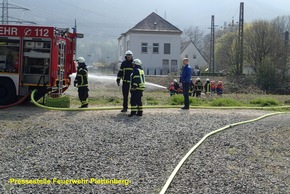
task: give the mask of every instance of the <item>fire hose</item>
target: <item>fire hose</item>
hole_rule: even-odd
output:
[[[24,96],[18,101],[14,103],[8,105],[2,106],[0,106],[0,109],[10,108],[11,107],[16,106],[24,102],[31,94],[30,92]]]

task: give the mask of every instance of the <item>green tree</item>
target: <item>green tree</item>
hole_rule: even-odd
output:
[[[278,27],[272,22],[263,20],[259,20],[252,23],[249,27],[245,29],[244,44],[244,54],[246,65],[251,68],[256,75],[256,84],[263,90],[267,90],[271,92],[275,92],[280,86],[279,73],[280,73],[279,68],[281,65],[281,60],[283,57],[283,51],[284,47],[283,42],[283,35],[282,37]]]

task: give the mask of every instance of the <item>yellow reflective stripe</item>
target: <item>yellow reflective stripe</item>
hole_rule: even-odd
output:
[[[138,84],[141,86],[139,87],[145,87],[145,80],[144,71],[140,69],[139,68],[140,82],[142,83]]]
[[[86,99],[86,101],[82,101],[81,104],[81,105],[85,105],[89,103],[88,102]]]
[[[133,70],[133,68],[122,68],[125,70]]]
[[[131,111],[137,111],[137,109],[138,111],[137,106],[131,106]]]

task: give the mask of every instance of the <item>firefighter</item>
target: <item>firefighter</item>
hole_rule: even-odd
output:
[[[189,90],[189,96],[193,96],[192,95],[194,96],[194,86],[193,81],[194,80],[190,79]]]
[[[223,85],[222,81],[218,81],[216,88],[217,95],[221,97],[222,97],[223,91]]]
[[[130,77],[131,85],[130,91],[131,93],[131,100],[130,98],[131,106],[131,113],[127,116],[131,117],[135,115],[140,116],[142,116],[143,112],[142,105],[142,100],[143,92],[145,88],[145,77],[144,72],[141,66],[142,66],[142,63],[140,59],[135,59],[132,64],[134,69]]]
[[[178,92],[179,88],[180,88],[178,83],[177,80],[178,79],[174,79],[172,83],[171,81],[169,88],[168,86],[169,93],[170,91],[170,96],[177,94],[178,94]]]
[[[213,96],[216,91],[216,88],[215,81],[210,81],[211,91],[211,96]]]
[[[209,77],[208,79],[207,77],[206,82],[204,86],[204,92],[207,98],[208,96],[209,98],[211,91],[211,85]]]
[[[196,77],[195,89],[196,93],[196,97],[198,98],[201,97],[201,93],[203,90],[203,84],[200,79],[199,76],[197,79]]]
[[[170,91],[170,96],[174,95],[176,92],[175,88],[174,87],[174,82],[171,82],[169,88],[168,86],[169,93]]]
[[[88,71],[85,63],[85,59],[82,57],[80,57],[76,60],[78,64],[77,70],[76,77],[74,81],[74,86],[78,88],[78,94],[81,105],[79,108],[87,108],[88,106],[88,90],[89,92],[88,85]]]
[[[178,83],[177,79],[174,79],[173,82],[174,82],[174,86],[175,94],[178,94],[178,92],[180,89],[179,83]]]
[[[128,50],[125,54],[125,59],[121,64],[119,72],[118,72],[116,81],[118,86],[120,86],[120,82],[122,78],[123,82],[122,85],[123,103],[123,109],[120,111],[123,112],[127,112],[128,106],[128,99],[130,87],[130,76],[133,71],[133,67],[132,65],[133,59],[133,55],[132,51]]]

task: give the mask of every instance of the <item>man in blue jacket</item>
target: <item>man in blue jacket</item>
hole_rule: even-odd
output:
[[[183,61],[183,67],[180,79],[180,83],[181,82],[183,87],[184,103],[184,107],[180,108],[185,110],[189,109],[189,87],[191,80],[190,82],[192,72],[191,68],[188,64],[189,60],[188,58],[184,58]]]

